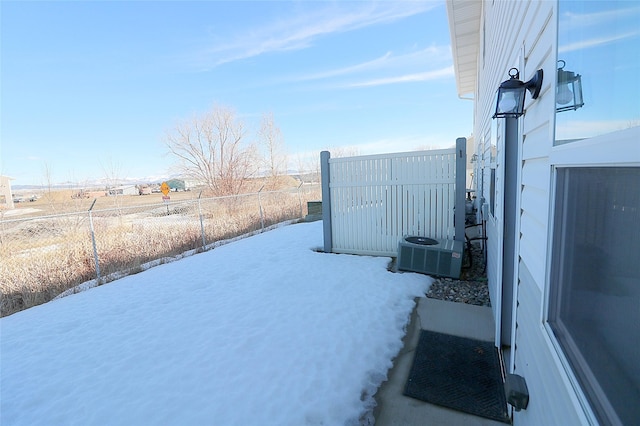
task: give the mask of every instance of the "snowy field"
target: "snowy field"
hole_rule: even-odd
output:
[[[402,345],[401,340],[416,298],[425,294],[431,281],[429,277],[413,273],[394,274],[387,271],[389,259],[319,253],[313,250],[322,246],[322,221],[282,227],[128,277],[0,319],[1,392],[0,423],[4,425],[351,425],[369,422],[375,394]]]

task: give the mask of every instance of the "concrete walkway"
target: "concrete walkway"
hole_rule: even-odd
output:
[[[414,311],[404,339],[404,347],[394,361],[394,366],[388,373],[388,380],[382,384],[375,396],[378,405],[374,411],[376,426],[412,426],[416,425],[443,426],[506,426],[503,423],[457,411],[404,396],[403,392],[413,361],[415,349],[418,343],[421,329],[481,340],[494,341],[494,323],[491,308],[426,298],[420,298]]]

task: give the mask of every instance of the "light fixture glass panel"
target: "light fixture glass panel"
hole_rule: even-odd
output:
[[[499,94],[500,98],[498,101],[497,106],[496,115],[502,115],[504,114],[509,115],[511,114],[516,115],[522,113],[523,98],[525,93],[525,88],[520,88],[518,89],[501,89]]]
[[[560,105],[567,105],[573,101],[574,96],[569,87],[568,83],[561,84],[559,81],[556,96],[556,102]]]
[[[579,107],[583,106],[584,104],[582,93],[582,87],[581,76],[577,74],[577,77],[573,85],[573,91],[575,103],[576,106]]]

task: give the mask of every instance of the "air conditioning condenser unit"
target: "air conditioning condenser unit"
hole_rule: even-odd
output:
[[[415,236],[406,236],[399,242],[397,263],[399,270],[423,273],[429,275],[454,278],[456,279],[460,277],[463,253],[463,243],[459,241],[444,239],[437,239]]]

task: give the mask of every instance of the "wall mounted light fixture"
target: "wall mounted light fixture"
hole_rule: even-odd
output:
[[[556,111],[561,112],[571,110],[576,110],[584,105],[582,90],[581,75],[575,73],[571,71],[565,71],[564,67],[567,63],[563,60],[559,60],[558,63],[562,63],[557,70],[557,79],[556,102],[557,106]]]
[[[527,90],[531,93],[532,98],[536,99],[539,95],[541,89],[543,78],[543,70],[539,69],[530,80],[525,83],[519,80],[519,72],[517,68],[511,68],[509,71],[510,79],[501,83],[498,90],[496,106],[496,111],[492,118],[507,117],[518,117],[524,114],[524,104],[525,94]]]

